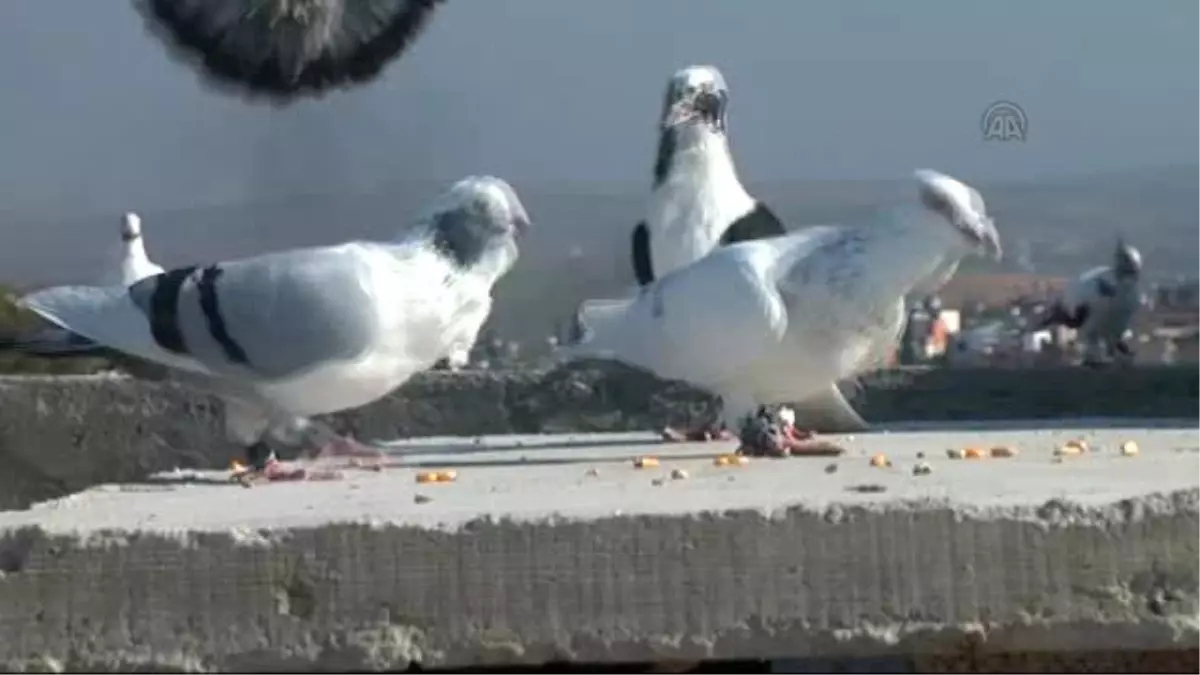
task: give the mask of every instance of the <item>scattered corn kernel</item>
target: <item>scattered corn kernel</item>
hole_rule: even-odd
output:
[[[417,483],[430,483],[453,482],[457,479],[457,472],[452,470],[445,471],[437,471],[421,472],[417,474],[416,479]]]
[[[1120,447],[1121,454],[1125,456],[1132,456],[1139,453],[1139,449],[1138,445],[1135,441],[1129,440],[1122,443]]]
[[[688,478],[690,476],[686,470],[677,468],[672,471],[670,475],[673,480],[683,480]]]
[[[1016,456],[1018,454],[1018,450],[1010,446],[997,446],[992,448],[991,449],[991,456],[995,458],[1008,458]]]
[[[1080,455],[1085,449],[1073,440],[1060,446],[1055,450],[1055,454],[1059,456],[1069,456]]]
[[[988,456],[988,452],[981,448],[975,447],[969,447],[963,450],[963,459],[981,459]]]
[[[639,457],[634,460],[634,467],[640,469],[660,466],[658,458],[651,456],[646,456],[644,457]]]
[[[874,467],[891,467],[891,462],[884,454],[880,453],[872,456],[870,460],[870,465]]]
[[[928,475],[932,473],[932,466],[925,462],[921,462],[913,466],[912,471],[914,475]]]
[[[727,455],[720,455],[714,458],[714,465],[719,466],[743,466],[749,464],[749,459],[741,455],[729,454]]]

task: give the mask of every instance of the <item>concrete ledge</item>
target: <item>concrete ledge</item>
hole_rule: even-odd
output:
[[[35,501],[60,496],[100,483],[136,480],[156,471],[180,467],[223,467],[240,452],[223,438],[219,402],[169,384],[114,376],[0,378],[0,508],[23,508]],[[335,416],[333,425],[369,440],[412,436],[643,430],[674,423],[713,419],[718,408],[711,397],[677,383],[664,382],[640,372],[610,364],[585,364],[552,370],[520,372],[426,373],[375,405]],[[907,369],[882,372],[863,378],[853,390],[854,404],[874,424],[898,421],[1040,419],[1067,417],[1197,418],[1200,405],[1195,367],[1106,369],[1069,368],[1041,370],[971,369]]]
[[[348,671],[543,663],[905,655],[935,660],[973,642],[977,653],[1181,650],[1194,649],[1198,636],[1199,479],[1192,431],[1139,432],[1142,454],[1131,459],[1114,451],[1124,432],[1009,432],[993,434],[871,433],[846,441],[850,452],[822,471],[828,460],[764,460],[739,468],[715,468],[699,446],[671,448],[656,471],[635,471],[624,458],[653,446],[525,447],[526,463],[502,468],[491,461],[510,452],[484,450],[461,461],[457,483],[419,486],[408,468],[355,473],[340,481],[244,488],[225,485],[109,486],[0,516],[0,668],[73,670]],[[970,442],[1010,443],[1024,450],[1018,457],[974,462],[929,456],[934,474],[913,476],[917,453]],[[1080,433],[1092,440],[1091,454],[1054,464],[1049,448],[1062,436]],[[404,456],[413,464],[448,463],[455,457],[433,450]],[[896,462],[890,470],[869,467],[865,455],[884,451]],[[578,465],[554,460],[581,454],[590,459]],[[672,468],[686,468],[687,480],[669,480]]]

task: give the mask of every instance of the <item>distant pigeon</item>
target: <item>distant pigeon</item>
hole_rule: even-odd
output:
[[[644,286],[678,268],[691,264],[720,245],[783,234],[787,230],[769,208],[749,195],[740,182],[730,150],[728,134],[729,91],[722,73],[714,66],[692,66],[678,71],[669,80],[661,116],[657,156],[653,174],[653,186],[645,219],[635,226],[632,237],[632,264],[637,285]]]
[[[357,241],[334,246],[290,250],[204,266],[180,267],[141,281],[131,287],[58,287],[29,294],[20,303],[47,320],[111,348],[171,367],[181,380],[224,399],[228,435],[245,446],[250,466],[269,477],[284,478],[267,437],[283,440],[298,429],[322,449],[321,455],[377,456],[381,454],[306,418],[365,405],[391,392],[416,373],[428,369],[448,352],[450,341],[466,333],[477,332],[490,313],[493,285],[510,270],[518,255],[517,236],[529,226],[528,214],[510,185],[495,177],[468,177],[442,194],[411,229],[389,243]]]
[[[331,90],[374,81],[388,63],[401,57],[422,32],[443,0],[132,0],[149,29],[177,56],[199,71],[207,82],[255,97],[267,97],[280,104],[304,97],[318,97]]]
[[[686,382],[721,396],[723,429],[736,434],[760,406],[804,401],[823,392],[831,383],[855,375],[883,340],[895,340],[905,319],[903,298],[915,288],[932,286],[968,254],[1000,258],[1002,244],[978,191],[950,177],[931,170],[916,171],[916,202],[862,225],[809,227],[783,236],[728,245],[657,280],[633,298],[584,303],[577,318],[583,339],[565,349],[569,358],[609,358],[651,371],[661,378]]]
[[[152,262],[147,255],[142,234],[141,219],[136,213],[128,212],[123,217],[120,232],[120,241],[113,249],[101,274],[97,280],[98,284],[106,286],[118,285],[129,286],[145,278],[160,274],[164,271],[162,267]],[[114,352],[84,337],[58,327],[49,327],[34,332],[12,336],[0,337],[0,351],[14,351],[43,358],[62,357],[86,357],[111,358],[115,356]],[[132,366],[130,360],[117,358],[123,366]],[[145,369],[147,374],[158,369]]]
[[[150,260],[146,252],[142,232],[141,219],[135,212],[124,213],[120,235],[121,242],[111,255],[108,271],[101,279],[101,285],[121,285],[128,286],[150,276],[163,273],[164,269]]]
[[[1142,301],[1139,285],[1143,260],[1137,249],[1119,240],[1114,252],[1112,265],[1089,269],[1065,289],[1063,293],[1050,307],[1039,328],[1061,325],[1074,329],[1085,348],[1085,362],[1094,366],[1117,355],[1132,357],[1132,351],[1124,337]]]

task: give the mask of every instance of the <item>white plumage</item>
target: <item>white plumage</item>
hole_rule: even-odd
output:
[[[669,80],[659,124],[659,142],[654,172],[654,184],[647,206],[644,220],[635,227],[632,252],[635,276],[639,285],[644,285],[706,255],[720,244],[782,234],[785,230],[776,217],[748,193],[741,183],[730,149],[728,133],[729,91],[722,73],[714,66],[691,66],[677,71]]]
[[[697,116],[671,120],[673,108],[709,89],[718,95],[726,89],[722,75],[713,67],[694,66],[677,71],[668,85],[668,104],[663,111],[662,134],[670,134],[670,156],[661,158],[667,165],[657,179],[649,199],[645,222],[649,230],[654,276],[661,277],[702,257],[715,248],[731,223],[751,211],[756,202],[741,185],[730,149],[725,121],[719,119],[707,120]]]
[[[954,178],[930,171],[916,172],[919,204],[901,208],[871,222],[853,226],[820,226],[765,240],[744,242],[715,250],[707,256],[664,277],[633,298],[584,303],[578,314],[584,337],[567,351],[570,358],[613,358],[673,380],[682,380],[720,395],[724,404],[722,422],[734,430],[759,406],[804,401],[827,390],[831,383],[855,374],[879,347],[879,340],[894,336],[904,318],[903,295],[922,285],[930,285],[967,254],[1000,256],[999,237],[978,193]]]
[[[695,65],[678,70],[669,80],[659,121],[660,130],[653,188],[647,203],[645,219],[634,228],[632,254],[636,282],[641,286],[696,261],[722,245],[782,235],[787,229],[767,205],[754,198],[741,183],[730,146],[728,108],[731,96],[723,74],[715,66]],[[832,430],[849,431],[868,427],[845,399],[835,383],[829,383],[823,391],[798,407],[805,421]]]
[[[23,297],[22,304],[46,319],[112,349],[168,366],[227,400],[226,423],[232,437],[255,448],[252,464],[264,464],[264,436],[295,426],[296,419],[361,406],[386,394],[448,353],[451,341],[478,331],[490,312],[492,288],[517,259],[516,235],[528,226],[528,216],[512,188],[501,179],[470,177],[459,182],[437,200],[417,224],[392,243],[354,242],[334,246],[286,251],[208,266],[177,269],[130,286],[57,287]]]

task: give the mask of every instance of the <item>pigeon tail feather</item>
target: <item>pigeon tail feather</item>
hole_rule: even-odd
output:
[[[171,367],[202,374],[209,374],[208,370],[194,360],[174,355],[161,347],[154,340],[149,323],[142,312],[134,303],[125,287],[60,286],[35,292],[20,299],[20,305],[56,325],[99,344],[136,357]]]
[[[637,296],[635,296],[621,299],[595,299],[583,301],[578,309],[575,319],[574,341],[565,347],[565,353],[571,358],[610,358],[619,347],[614,343],[614,339],[628,329],[625,319]]]

